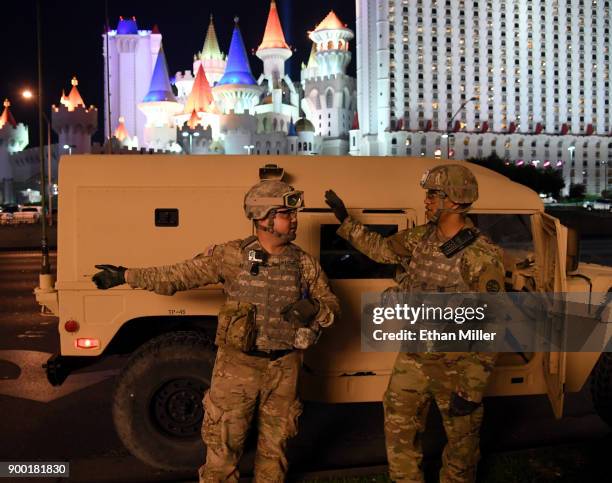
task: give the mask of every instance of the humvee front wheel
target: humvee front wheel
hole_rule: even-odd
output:
[[[122,442],[131,453],[147,464],[158,468],[174,470],[192,470],[204,462],[204,451],[200,430],[203,418],[202,398],[205,390],[209,388],[215,356],[213,345],[204,335],[193,331],[182,331],[165,334],[150,340],[135,352],[119,376],[113,399],[113,418],[116,430]]]
[[[612,353],[604,351],[601,355],[594,369],[591,378],[591,391],[594,407],[599,416],[612,427]]]

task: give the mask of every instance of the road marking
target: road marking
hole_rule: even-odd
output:
[[[19,350],[0,350],[0,359],[14,363],[22,370],[17,379],[5,380],[0,380],[0,394],[24,399],[46,403],[63,397],[87,387],[98,383],[116,375],[120,371],[117,369],[71,374],[61,386],[51,386],[47,379],[45,371],[42,366],[52,354],[44,352]]]

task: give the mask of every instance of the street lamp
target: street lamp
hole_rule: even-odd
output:
[[[575,146],[572,145],[567,148],[569,153],[570,153],[570,169],[573,168],[574,168],[574,156]]]
[[[608,166],[609,162],[606,160],[605,160],[601,162],[604,168],[604,191],[608,192],[608,185],[609,187],[608,178]]]
[[[447,124],[447,127],[445,135],[442,135],[442,138],[446,138],[446,147],[447,159],[450,159],[450,135],[452,127],[453,122],[459,113],[465,108],[467,104],[474,101],[478,101],[479,98],[476,96],[474,96],[469,99],[463,102],[461,106],[457,110]]]
[[[53,288],[53,277],[51,272],[46,224],[44,219],[46,212],[46,195],[44,163],[44,145],[43,129],[44,115],[42,101],[43,103],[43,90],[42,33],[42,9],[41,0],[37,0],[36,5],[37,54],[38,94],[38,113],[39,135],[39,155],[40,167],[41,189],[41,205],[43,217],[41,224],[41,272],[39,278],[40,290],[49,290]]]
[[[251,155],[252,152],[255,147],[253,144],[249,144],[251,145],[245,145],[242,147],[246,150],[248,155]]]
[[[69,144],[64,144],[63,147],[64,150],[67,150],[69,155],[72,155],[72,149],[77,147],[75,146],[77,145]]]

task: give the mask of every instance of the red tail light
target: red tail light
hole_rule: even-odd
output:
[[[100,343],[99,339],[87,338],[80,338],[75,340],[75,346],[76,348],[85,349],[95,349],[100,347]]]

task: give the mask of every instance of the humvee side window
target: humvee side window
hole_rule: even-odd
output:
[[[534,248],[533,243],[529,215],[519,214],[474,214],[470,213],[469,216],[477,228],[491,239],[495,243],[504,249],[533,251]]]
[[[395,266],[375,262],[359,252],[346,241],[335,234],[340,224],[322,224],[320,228],[320,262],[323,269],[330,279],[388,279],[393,277]],[[397,233],[398,225],[365,224],[370,229],[386,237]]]

